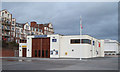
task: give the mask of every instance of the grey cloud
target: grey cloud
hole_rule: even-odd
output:
[[[3,9],[8,9],[8,11],[10,11],[17,20],[19,22],[26,22],[35,21],[39,23],[52,22],[55,30],[55,33],[58,33],[66,35],[79,34],[80,24],[79,26],[80,15],[82,16],[83,32],[83,34],[88,34],[94,37],[103,39],[107,38],[108,39],[117,39],[118,37],[117,32],[118,34],[118,18],[117,20],[118,12],[118,4],[114,2],[101,2],[103,3],[97,2],[75,2],[71,3],[67,2],[51,3],[47,2],[49,3],[42,2],[44,3],[37,2],[39,3],[33,2],[20,2],[12,3],[7,2],[9,3],[3,3]],[[52,19],[47,19],[50,18]]]

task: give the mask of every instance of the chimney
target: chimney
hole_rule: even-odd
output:
[[[35,26],[36,24],[35,20],[34,22],[33,20],[31,23],[31,26]]]

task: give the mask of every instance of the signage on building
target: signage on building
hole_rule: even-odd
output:
[[[57,42],[57,39],[52,39],[52,42]]]
[[[35,35],[34,37],[36,38],[43,37],[47,37],[47,35]]]
[[[99,47],[101,47],[100,41],[99,43]]]
[[[50,51],[50,54],[53,55],[53,51]]]
[[[24,45],[23,44],[22,48],[26,48],[28,46]]]
[[[56,52],[56,55],[58,55],[58,49]]]

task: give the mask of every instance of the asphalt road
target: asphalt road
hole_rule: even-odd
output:
[[[118,58],[116,57],[106,57],[104,58],[98,58],[88,59],[84,59],[80,61],[79,59],[47,59],[45,58],[46,59],[36,58],[3,58],[2,61],[2,69],[5,70],[118,70]]]

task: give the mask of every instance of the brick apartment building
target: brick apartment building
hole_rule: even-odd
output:
[[[11,37],[12,39],[11,34],[12,20],[12,14],[10,14],[7,10],[3,10],[1,11],[0,12],[0,22],[2,25],[2,36],[3,40],[6,40],[11,41],[12,40]]]
[[[35,35],[33,34],[37,35],[41,34],[41,35],[45,34],[43,35],[52,34],[54,33],[53,27],[51,23],[43,24],[38,24],[34,21],[32,22],[31,23],[31,27],[32,35]]]
[[[30,22],[30,25],[28,22],[24,23],[20,23],[16,22],[16,19],[14,18],[12,18],[12,14],[6,10],[2,10],[1,12],[0,10],[0,22],[2,25],[2,30],[1,28],[2,32],[2,40],[11,41],[15,41],[17,43],[25,43],[26,41],[27,36],[34,35],[42,35],[53,34],[54,33],[53,26],[51,23],[43,24],[38,24],[34,21]]]

